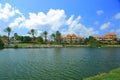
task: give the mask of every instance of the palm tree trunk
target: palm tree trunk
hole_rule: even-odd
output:
[[[8,32],[8,46],[10,43],[10,39],[9,38],[10,34]]]
[[[47,43],[47,36],[45,34],[45,43]]]
[[[72,36],[70,36],[70,44],[72,44]]]
[[[32,35],[33,37],[33,42],[35,39],[34,34]]]

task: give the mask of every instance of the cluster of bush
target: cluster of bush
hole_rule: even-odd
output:
[[[3,49],[4,48],[4,44],[2,40],[0,38],[0,49]]]

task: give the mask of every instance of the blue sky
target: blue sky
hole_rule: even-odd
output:
[[[84,37],[91,36],[101,36],[106,34],[107,33],[116,33],[120,38],[120,0],[50,0],[23,0],[0,0],[0,35],[6,35],[6,34],[3,30],[8,26],[10,26],[12,29],[12,35],[16,32],[20,35],[28,35],[27,33],[31,28],[35,29],[37,33],[36,36],[38,36],[44,31],[48,31],[49,35],[52,33],[55,33],[55,31],[59,30],[63,35],[75,33],[76,34],[79,36],[86,36]]]

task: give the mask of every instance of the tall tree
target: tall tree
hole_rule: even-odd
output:
[[[56,31],[56,41],[59,45],[61,42],[61,33],[58,31]]]
[[[10,27],[7,27],[7,29],[6,27],[4,31],[8,33],[8,45],[10,42],[10,38],[9,40],[10,34],[12,30]]]
[[[3,49],[4,48],[4,44],[2,40],[1,39],[0,37],[0,49]]]
[[[89,36],[88,43],[90,48],[91,47],[101,47],[101,45],[93,36]]]
[[[36,34],[36,33],[34,29],[32,29],[27,33],[30,34],[31,34],[33,38],[33,42],[35,37],[34,35]]]
[[[14,39],[17,40],[19,39],[19,37],[17,33],[14,33]]]
[[[43,34],[45,38],[45,44],[47,41],[47,36],[48,32],[46,31],[44,31]]]
[[[30,43],[32,40],[32,38],[28,36],[23,36],[23,38],[22,42],[25,43]]]
[[[54,40],[55,43],[55,34],[53,34],[55,33],[51,34],[51,36]]]
[[[39,43],[43,43],[43,38],[41,36],[37,36],[39,37],[36,37],[37,42]]]
[[[71,34],[70,39],[70,44],[72,44],[73,43],[72,36]]]

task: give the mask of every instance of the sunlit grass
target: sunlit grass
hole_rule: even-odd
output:
[[[113,70],[108,73],[105,73],[99,74],[95,76],[89,78],[83,79],[86,80],[120,80],[120,68]]]

